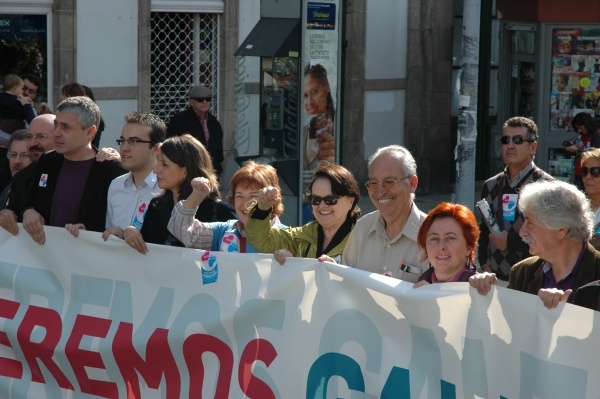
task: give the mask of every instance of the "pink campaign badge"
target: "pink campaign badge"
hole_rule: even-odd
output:
[[[46,187],[47,185],[48,175],[46,174],[42,174],[40,178],[39,185],[41,187]]]
[[[239,237],[233,233],[229,233],[224,236],[222,240],[221,251],[224,252],[236,253],[239,252]]]

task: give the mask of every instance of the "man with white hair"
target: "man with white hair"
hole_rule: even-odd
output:
[[[379,149],[371,156],[368,163],[369,179],[366,184],[370,198],[377,210],[359,219],[349,237],[342,256],[342,264],[416,283],[419,277],[427,268],[427,261],[419,262],[417,238],[419,228],[427,215],[419,210],[413,200],[418,181],[415,159],[405,147],[396,144]]]
[[[590,202],[575,186],[561,181],[538,181],[525,186],[521,192],[519,207],[524,217],[524,222],[519,232],[524,242],[528,244],[531,257],[517,263],[510,270],[508,288],[537,295],[541,298],[546,308],[554,308],[561,302],[573,302],[573,293],[580,287],[600,278],[600,253],[588,242],[592,233],[594,217]],[[481,273],[471,277],[469,281],[471,285],[484,295],[498,282],[495,273]]]

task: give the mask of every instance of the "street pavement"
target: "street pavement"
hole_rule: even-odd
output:
[[[440,203],[443,202],[452,202],[453,195],[452,191],[447,193],[441,193],[415,196],[414,202],[421,211],[427,213]],[[375,211],[376,209],[369,197],[366,195],[360,197],[359,206],[361,208],[363,215]],[[474,202],[477,202],[480,198],[482,186],[483,182],[476,182],[474,197]],[[479,212],[475,212],[473,208],[474,213],[479,221]]]

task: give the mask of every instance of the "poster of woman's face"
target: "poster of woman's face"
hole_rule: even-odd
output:
[[[305,67],[304,72],[303,103],[307,119],[305,123],[304,131],[305,139],[305,170],[311,170],[321,161],[335,162],[335,144],[334,133],[335,127],[334,122],[335,114],[335,110],[326,68],[321,63],[311,63]]]
[[[304,106],[306,111],[309,116],[324,114],[327,112],[327,96],[330,90],[328,82],[324,82],[320,79],[310,74],[308,74],[305,79],[304,92]]]

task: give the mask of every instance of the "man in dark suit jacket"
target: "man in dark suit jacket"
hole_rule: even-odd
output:
[[[56,115],[54,135],[55,151],[42,155],[38,162],[23,214],[23,227],[36,243],[44,244],[45,240],[44,225],[64,227],[74,234],[81,229],[104,232],[108,190],[111,180],[127,172],[117,161],[97,162],[96,152],[91,143],[97,131],[101,116],[98,106],[88,97],[70,97],[59,104]]]
[[[219,177],[223,169],[221,165],[224,159],[223,148],[223,131],[220,123],[209,111],[212,99],[212,94],[210,89],[202,85],[196,85],[191,88],[188,93],[189,103],[190,107],[183,111],[172,116],[167,126],[167,137],[182,135],[188,133],[192,135],[202,143],[207,149],[211,156],[213,165]]]

